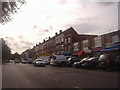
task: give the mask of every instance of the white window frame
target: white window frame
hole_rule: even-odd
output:
[[[72,38],[68,37],[68,43],[70,43],[71,39]]]
[[[119,41],[119,36],[117,35],[113,36],[112,37],[112,43],[119,42],[120,40]]]
[[[83,42],[83,48],[89,47],[88,46],[88,39],[86,40],[81,41]]]
[[[94,39],[95,43],[95,47],[101,47],[102,45],[102,41],[101,36],[96,37]]]

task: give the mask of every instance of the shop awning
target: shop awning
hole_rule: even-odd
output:
[[[95,47],[97,48],[93,48],[92,51],[93,52],[97,52],[102,50],[104,48],[102,47]]]
[[[77,53],[78,55],[82,55],[86,52],[83,51],[81,51]]]
[[[112,48],[107,48],[103,50],[100,50],[104,52],[107,51],[119,50],[120,48],[120,47],[110,47]]]

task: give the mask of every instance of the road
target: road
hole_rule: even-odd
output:
[[[2,89],[2,65],[0,63],[0,89]]]
[[[2,76],[2,87],[5,88],[118,88],[118,72],[110,72],[99,70],[94,70],[78,69],[71,67],[59,67],[53,66],[39,67],[35,67],[31,65],[33,64],[14,64],[10,63],[10,64],[3,65],[2,70],[3,71]]]

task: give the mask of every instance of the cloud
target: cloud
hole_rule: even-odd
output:
[[[16,47],[20,46],[19,45],[18,42],[14,42],[13,46],[14,45]]]
[[[34,43],[30,43],[32,42],[22,40],[21,42],[20,40],[20,43],[28,46],[33,45],[34,45]]]
[[[56,0],[51,1],[45,0],[39,0],[36,2],[31,0],[27,0],[28,2],[28,4],[23,8],[23,12],[19,14],[17,14],[12,22],[8,24],[3,27],[2,28],[4,30],[2,34],[0,35],[4,36],[11,37],[7,39],[14,52],[19,51],[17,52],[21,52],[26,49],[30,47],[35,44],[40,42],[47,37],[51,36],[51,37],[55,35],[55,32],[58,32],[58,30],[65,30],[70,27],[72,26],[79,34],[88,34],[86,33],[97,34],[108,33],[109,30],[113,30],[117,28],[118,14],[117,8],[118,10],[117,2],[111,2],[112,0],[102,0]],[[104,2],[104,1],[108,1],[109,2]],[[0,29],[1,30],[1,26]]]
[[[72,11],[77,15],[75,19],[72,19],[74,20],[70,23],[64,25],[65,28],[70,28],[68,27],[73,26],[78,33],[83,33],[98,34],[108,33],[109,30],[112,30],[117,29],[118,16],[117,11],[117,3],[110,3],[104,2],[104,5],[103,4],[103,3],[102,3],[98,5],[98,3],[90,2],[89,4],[88,2],[83,4],[85,4],[85,7],[81,7],[83,9],[80,9],[81,11],[79,11],[78,7],[79,9],[80,7],[80,6],[79,5],[75,11]],[[85,10],[87,11],[82,11],[84,10]],[[105,6],[106,5],[108,6]]]
[[[59,0],[58,2],[61,4],[66,4],[68,0]]]
[[[117,3],[118,2],[98,2],[98,4],[102,6],[106,6],[106,7]]]
[[[48,31],[50,30],[47,29],[43,30],[43,32],[50,32]]]
[[[11,40],[11,41],[15,39],[12,37],[5,37],[6,40]]]
[[[31,47],[29,46],[22,46],[23,49],[29,49]]]
[[[23,39],[24,38],[23,35],[19,35],[18,37],[19,39]]]

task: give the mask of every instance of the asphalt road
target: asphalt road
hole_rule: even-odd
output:
[[[80,69],[64,67],[49,66],[43,67],[35,67],[31,65],[33,64],[7,64],[2,66],[2,88],[118,88],[118,72],[108,72],[100,70],[92,70]]]

